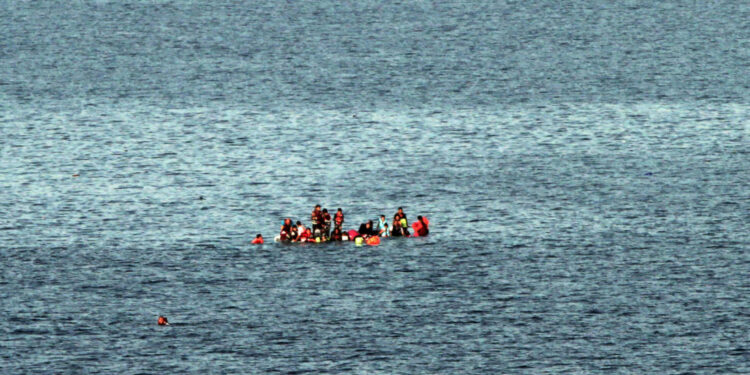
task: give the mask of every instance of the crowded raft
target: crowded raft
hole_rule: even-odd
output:
[[[399,207],[392,220],[387,220],[385,215],[380,215],[378,219],[361,223],[358,230],[352,229],[348,230],[344,229],[345,218],[342,209],[338,208],[332,216],[326,208],[316,205],[310,215],[311,225],[306,227],[301,221],[293,222],[291,218],[285,218],[280,228],[280,233],[273,239],[277,242],[288,243],[300,243],[311,242],[316,243],[336,241],[352,241],[358,244],[378,245],[383,237],[422,237],[429,235],[429,222],[426,217],[420,216],[409,226],[407,216],[404,212],[402,207]],[[252,243],[261,245],[264,241],[262,235],[258,234]]]

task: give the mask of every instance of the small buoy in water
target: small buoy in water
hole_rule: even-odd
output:
[[[356,246],[362,246],[364,240],[362,239],[364,238],[357,236],[354,241]]]
[[[158,325],[169,325],[169,323],[166,317],[162,316],[159,316],[158,319]]]

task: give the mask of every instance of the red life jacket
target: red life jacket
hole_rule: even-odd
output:
[[[429,234],[428,225],[429,227],[429,222],[426,217],[422,217],[422,221],[420,222],[419,220],[413,223],[412,222],[412,227],[414,230],[414,236],[416,237],[421,236],[425,236]]]
[[[261,237],[259,238],[257,237],[250,243],[255,244],[263,244],[263,238]]]
[[[421,222],[422,225],[420,231],[419,235],[421,236],[425,236],[429,234],[429,222],[427,218],[423,216]]]
[[[343,213],[337,212],[335,215],[334,221],[337,226],[341,226],[342,225],[344,221],[344,217]]]

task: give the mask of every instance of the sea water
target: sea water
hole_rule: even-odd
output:
[[[524,373],[750,373],[750,288],[748,156],[750,113],[750,9],[745,1],[357,1],[126,1],[0,1],[0,373],[178,374],[282,373],[479,374]],[[314,204],[346,213],[345,230],[403,207],[411,222],[420,214],[431,220],[430,237],[384,240],[377,248],[350,244],[284,245],[270,242],[286,216],[307,223]],[[248,244],[259,232],[267,238],[262,247]],[[171,327],[156,326],[158,315],[168,316]]]

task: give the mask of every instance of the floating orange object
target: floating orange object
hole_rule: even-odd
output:
[[[380,238],[377,236],[373,236],[369,238],[368,238],[366,242],[367,244],[372,246],[379,245],[380,243]]]
[[[158,319],[158,325],[169,325],[167,318],[163,316],[159,316]]]

